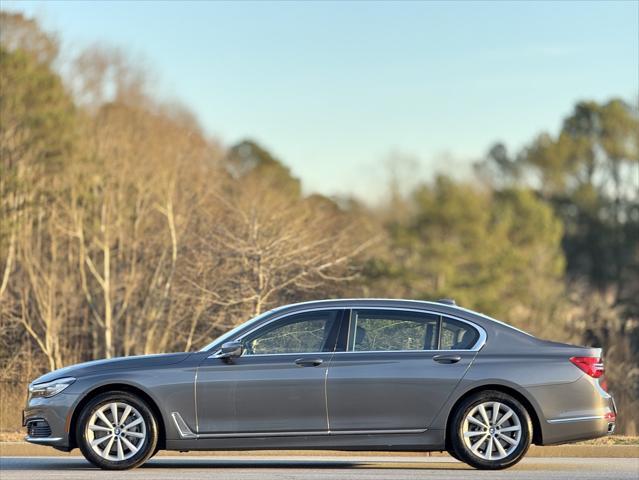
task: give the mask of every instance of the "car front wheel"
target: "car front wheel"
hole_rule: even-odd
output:
[[[450,432],[452,449],[455,457],[478,469],[503,469],[514,465],[522,459],[529,447],[532,439],[532,423],[529,415],[525,407],[513,397],[498,391],[484,391],[473,395],[463,401],[454,413]]]
[[[95,465],[103,469],[114,470],[121,470],[134,468],[142,464],[153,455],[156,450],[158,435],[157,421],[148,405],[138,397],[127,392],[110,392],[101,394],[90,400],[81,413],[76,426],[76,437],[79,446],[85,458]]]

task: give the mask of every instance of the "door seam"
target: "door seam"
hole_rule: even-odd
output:
[[[330,433],[330,421],[328,405],[327,380],[328,382],[328,373],[333,356],[331,356],[331,359],[325,371],[324,380],[324,391],[325,403],[325,407],[327,426],[327,432]]]
[[[442,404],[440,408],[434,416],[430,424],[427,428],[430,429],[435,421],[438,419],[443,410],[446,406],[467,374],[477,357],[480,351],[477,351],[471,360],[461,376],[453,388],[452,388],[450,393]]]

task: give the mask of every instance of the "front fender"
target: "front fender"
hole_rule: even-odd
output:
[[[75,423],[83,407],[92,398],[99,393],[122,389],[140,395],[156,413],[165,439],[180,438],[174,423],[171,419],[171,412],[180,412],[181,416],[189,423],[195,424],[196,415],[194,394],[196,365],[182,365],[178,367],[167,367],[160,369],[133,371],[125,371],[121,370],[96,374],[78,379],[69,389],[69,394],[77,394],[76,400],[70,409],[65,431],[73,438]]]

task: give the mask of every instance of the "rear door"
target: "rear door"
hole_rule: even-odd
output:
[[[397,431],[424,430],[429,426],[472,362],[483,339],[483,332],[466,322],[422,311],[365,308],[351,310],[350,315],[347,351],[336,353],[332,360],[327,379],[327,397],[330,431],[335,433],[377,431]]]

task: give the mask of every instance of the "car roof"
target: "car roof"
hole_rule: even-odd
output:
[[[445,302],[402,299],[376,298],[345,298],[343,299],[331,299],[317,300],[283,305],[264,312],[224,334],[203,348],[202,351],[206,351],[233,335],[241,335],[282,315],[293,314],[315,309],[348,309],[362,307],[367,307],[420,310],[449,316],[471,322],[482,328],[489,337],[498,332],[506,334],[509,339],[519,339],[527,343],[537,338],[512,326],[477,312],[454,305],[449,300]]]
[[[532,335],[509,324],[496,319],[484,314],[456,305],[448,299],[440,301],[432,301],[405,299],[377,298],[345,298],[343,299],[328,299],[308,301],[285,305],[273,309],[272,312],[282,312],[287,310],[294,311],[302,308],[325,307],[348,308],[367,307],[375,307],[406,308],[425,309],[444,314],[454,315],[458,315],[463,318],[474,321],[485,327],[487,322],[489,328],[499,328],[500,326],[534,338]]]
[[[279,311],[291,309],[321,307],[327,307],[348,308],[360,306],[365,306],[401,308],[402,307],[410,308],[427,309],[451,313],[455,311],[477,315],[482,315],[474,311],[462,308],[448,301],[433,301],[402,299],[380,298],[345,298],[343,299],[327,299],[302,302],[284,305],[273,309],[273,311]]]

